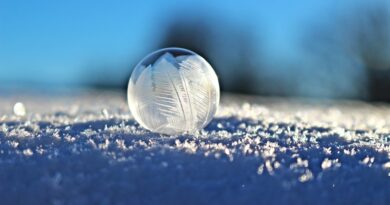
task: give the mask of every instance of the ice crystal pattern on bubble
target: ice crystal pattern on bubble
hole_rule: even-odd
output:
[[[167,134],[178,134],[186,132],[193,132],[202,128],[207,125],[215,114],[219,103],[219,88],[217,76],[210,65],[200,56],[184,49],[181,54],[175,56],[166,49],[150,55],[158,56],[154,63],[148,64],[140,63],[135,69],[130,79],[128,91],[128,101],[130,109],[135,119],[144,127],[152,131]],[[142,61],[149,61],[147,57]]]

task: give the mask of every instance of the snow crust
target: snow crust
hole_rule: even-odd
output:
[[[109,92],[90,92],[65,95],[0,95],[0,204],[390,204],[390,106],[386,104],[373,104],[349,101],[325,101],[319,102],[303,99],[265,98],[224,94],[217,115],[205,129],[194,135],[183,135],[171,136],[152,133],[140,127],[131,116],[124,97],[121,93]],[[14,105],[23,102],[24,116],[14,112]]]

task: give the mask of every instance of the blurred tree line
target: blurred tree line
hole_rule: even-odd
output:
[[[222,91],[229,92],[264,95],[316,97],[323,98],[341,98],[383,101],[390,101],[390,9],[388,5],[378,4],[363,4],[342,12],[329,14],[325,20],[315,19],[302,31],[297,47],[298,58],[290,59],[267,58],[267,47],[261,45],[266,40],[249,25],[237,24],[211,16],[193,15],[180,15],[180,12],[170,20],[164,31],[160,42],[154,49],[166,47],[183,47],[194,51],[206,58],[216,71],[220,81]],[[120,84],[111,84],[109,73],[102,72],[103,79],[97,79],[94,84],[95,87],[127,87],[128,75],[112,76],[112,79],[123,79]],[[135,65],[137,61],[130,64]],[[108,70],[104,68],[99,70]]]

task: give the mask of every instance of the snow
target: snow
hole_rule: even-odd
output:
[[[205,129],[194,135],[169,136],[152,133],[140,127],[132,118],[123,93],[109,92],[77,92],[62,95],[40,94],[0,95],[0,204],[390,204],[390,106],[386,104],[375,104],[353,101],[316,101],[304,99],[267,98],[224,94],[216,117]],[[21,115],[14,111],[15,104],[20,102],[25,113]]]

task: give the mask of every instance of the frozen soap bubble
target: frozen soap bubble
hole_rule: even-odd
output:
[[[129,107],[136,121],[144,127],[151,131],[166,134],[178,134],[187,132],[191,133],[204,127],[211,121],[217,110],[220,98],[220,93],[218,79],[214,71],[207,61],[197,54],[191,51],[180,48],[166,48],[153,52],[147,56],[137,65],[132,73],[128,86],[128,101]]]

